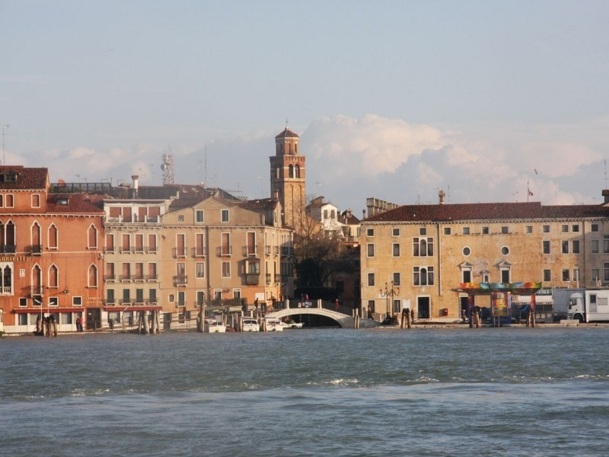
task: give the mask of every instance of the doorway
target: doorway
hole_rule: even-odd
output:
[[[87,317],[86,324],[86,328],[89,330],[96,330],[101,328],[101,308],[88,308],[86,313]]]
[[[419,319],[429,319],[430,317],[430,297],[417,297],[417,315]]]

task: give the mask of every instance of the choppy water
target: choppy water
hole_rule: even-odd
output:
[[[319,456],[496,456],[603,456],[609,453],[609,329],[523,329],[490,329],[342,330],[294,330],[281,333],[245,334],[80,335],[51,338],[24,337],[0,339],[0,456]]]

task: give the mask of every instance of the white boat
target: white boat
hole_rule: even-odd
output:
[[[304,325],[302,322],[298,323],[293,321],[291,321],[287,323],[282,323],[285,329],[298,329],[303,328],[303,324]]]
[[[221,322],[214,319],[205,319],[204,332],[209,333],[225,333],[226,331],[226,326]]]
[[[243,318],[242,325],[242,332],[256,332],[260,331],[260,326],[257,320],[253,318],[249,318],[245,317],[247,318]]]
[[[268,318],[265,318],[266,331],[268,332],[275,331],[283,331],[284,329],[283,323],[282,323],[280,319],[271,317],[266,317]]]

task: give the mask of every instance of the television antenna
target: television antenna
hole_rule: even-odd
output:
[[[174,168],[173,155],[170,150],[168,154],[163,154],[162,159],[161,169],[163,172],[163,185],[169,185],[174,184]]]
[[[10,125],[6,124],[2,124],[4,125],[0,125],[0,128],[2,128],[2,150],[3,158],[2,165],[6,165],[5,152],[5,129],[10,127]]]

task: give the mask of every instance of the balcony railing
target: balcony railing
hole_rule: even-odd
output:
[[[199,246],[192,249],[192,256],[196,258],[201,257],[205,257],[206,255],[206,250],[204,246]]]
[[[185,258],[187,255],[187,248],[185,247],[179,247],[173,249],[174,258]]]
[[[244,257],[253,257],[257,256],[258,252],[257,246],[253,246],[247,245],[242,247],[242,252]]]
[[[38,245],[31,245],[27,247],[27,251],[29,255],[35,256],[39,256],[42,255],[42,245],[36,244]]]
[[[158,275],[156,274],[148,274],[150,275],[145,275],[145,280],[149,282],[154,282],[158,281]]]
[[[247,273],[245,276],[246,285],[258,285],[259,283],[259,274]]]
[[[221,246],[217,248],[217,256],[222,257],[231,256],[232,254],[232,246]]]
[[[16,252],[16,245],[2,245],[4,246],[0,246],[0,253],[3,254],[15,254]]]
[[[122,282],[131,282],[132,279],[131,275],[119,275],[119,281]]]
[[[175,286],[186,286],[188,283],[188,276],[186,275],[177,275],[173,277],[173,281]]]
[[[266,279],[266,284],[269,285],[271,284],[272,275],[271,274],[267,274],[265,275]]]
[[[112,274],[113,275],[104,275],[104,281],[107,282],[115,282],[116,280],[116,275]]]

